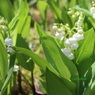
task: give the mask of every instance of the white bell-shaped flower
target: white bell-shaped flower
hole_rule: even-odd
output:
[[[69,48],[64,48],[60,50],[67,56],[71,54],[71,49]]]
[[[82,26],[82,20],[80,18],[76,23],[77,26]]]
[[[90,11],[93,15],[95,12],[95,7],[91,7]]]
[[[77,41],[75,37],[72,37],[68,39],[70,43],[71,44],[76,43],[76,41]]]
[[[64,43],[66,45],[64,46],[70,47],[71,45],[70,41],[68,40],[70,39],[66,39]]]
[[[74,50],[76,50],[79,46],[80,45],[76,42],[77,43],[73,43],[71,46],[71,49]]]
[[[73,60],[74,58],[74,54],[72,52],[71,54],[67,56],[70,60]]]
[[[63,39],[64,37],[64,32],[59,33],[57,32],[56,31],[55,37],[59,39]]]
[[[10,46],[7,47],[7,52],[9,53],[13,53],[14,51],[14,49]]]
[[[4,42],[5,42],[6,45],[12,45],[13,44],[13,40],[10,38],[6,38]]]
[[[53,31],[55,31],[59,28],[55,25],[52,27]]]
[[[18,65],[14,65],[14,70],[12,71],[17,72],[19,70],[19,66]]]
[[[83,40],[84,39],[84,35],[82,34],[76,33],[72,36],[78,40]]]
[[[83,34],[83,29],[79,29],[76,31],[80,34]]]

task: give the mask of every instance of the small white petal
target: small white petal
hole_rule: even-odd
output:
[[[95,13],[95,7],[91,7],[90,11],[92,14]]]
[[[51,28],[55,31],[59,28],[56,26],[54,26]]]
[[[64,48],[60,50],[67,56],[71,54],[71,49],[69,48]]]
[[[4,42],[5,42],[6,45],[12,45],[13,44],[13,40],[10,38],[6,38]]]
[[[61,27],[57,29],[57,32],[61,33],[62,31],[63,33],[63,28]]]
[[[64,38],[64,33],[63,32],[61,33],[56,32],[55,37],[59,39],[60,39]]]
[[[7,46],[7,52],[12,53],[14,52],[13,48],[9,46],[8,48]]]
[[[71,44],[76,43],[76,38],[72,37],[68,39]]]
[[[78,31],[76,31],[80,34],[83,34],[83,29],[78,29]]]
[[[84,35],[82,34],[76,33],[72,36],[74,37],[78,40],[83,40],[84,39]]]
[[[71,45],[71,44],[67,38],[64,43],[66,44],[64,45],[70,47]]]
[[[82,26],[82,20],[79,19],[76,23],[78,27],[79,26]]]
[[[77,43],[75,43],[71,45],[71,49],[74,50],[76,50],[79,46],[79,44]]]
[[[68,57],[71,61],[72,60],[74,59],[74,56],[72,52]]]
[[[19,66],[18,65],[14,65],[14,72],[17,72],[19,70]]]

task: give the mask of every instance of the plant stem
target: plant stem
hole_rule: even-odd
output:
[[[33,72],[31,72],[31,76],[32,86],[33,95],[36,95],[35,86],[34,85],[34,81]]]

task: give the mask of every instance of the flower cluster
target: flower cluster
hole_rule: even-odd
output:
[[[13,42],[12,38],[6,38],[4,41],[4,42],[7,47],[7,52],[9,53],[13,53],[14,51],[14,49],[12,47]]]
[[[7,47],[7,52],[12,53],[14,51],[12,47],[13,41],[11,37],[10,38],[10,34],[8,30],[8,24],[7,20],[3,19],[5,18],[0,16],[0,31],[4,37],[5,38],[4,42]],[[7,38],[6,39],[6,37],[7,37]]]
[[[95,19],[95,3],[93,1],[92,3],[92,7],[90,8],[90,12],[91,12],[94,19]]]
[[[3,32],[1,33],[8,31],[8,29],[7,24],[8,24],[7,20],[3,19],[5,18],[0,16],[0,32]]]
[[[55,33],[55,37],[60,40],[61,40],[64,45],[64,46],[65,47],[60,50],[71,60],[75,59],[74,58],[74,56],[73,51],[77,49],[79,46],[78,42],[79,40],[83,40],[84,38],[84,32],[82,28],[82,26],[83,18],[82,20],[83,16],[82,18],[83,14],[81,12],[79,18],[77,21],[76,23],[75,21],[75,25],[71,30],[68,24],[64,25],[62,24],[58,25],[60,24],[56,24],[53,26],[53,30],[57,33]]]
[[[59,40],[63,40],[65,33],[64,28],[62,27],[58,27],[56,24],[52,27],[53,31],[56,31],[56,35],[55,33],[56,38],[61,39]]]

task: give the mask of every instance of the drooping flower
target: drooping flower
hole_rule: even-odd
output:
[[[6,38],[5,41],[4,41],[7,46],[10,45],[14,44],[13,43],[13,40],[10,38]]]
[[[18,65],[14,65],[14,70],[12,71],[17,72],[19,70],[19,66]]]
[[[64,48],[60,50],[71,60],[75,59],[74,58],[74,57],[73,53],[72,53],[70,48]]]
[[[78,40],[83,40],[84,39],[84,35],[82,34],[76,33],[72,36]]]
[[[74,54],[72,52],[69,56],[68,54],[68,58],[71,60],[75,59],[74,58]]]

